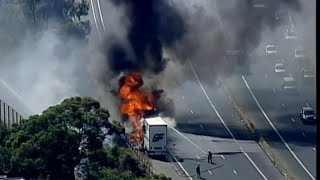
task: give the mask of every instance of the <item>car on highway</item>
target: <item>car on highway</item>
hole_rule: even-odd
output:
[[[283,77],[282,83],[281,84],[281,88],[284,92],[291,93],[297,93],[297,85],[296,80],[292,77]]]
[[[304,124],[315,123],[316,121],[316,114],[314,110],[310,107],[302,107],[300,114],[300,119],[303,123]]]
[[[297,35],[295,31],[291,28],[287,27],[285,31],[284,36],[286,40],[293,40],[297,39]]]
[[[287,72],[284,64],[282,63],[276,63],[274,71],[276,71],[274,72],[280,75],[284,75],[282,76],[286,75],[286,71]]]
[[[266,8],[266,1],[264,0],[252,0],[252,7],[255,8]]]
[[[303,48],[302,47],[298,47],[295,49],[294,58],[297,59],[305,57],[305,52]]]
[[[315,78],[315,71],[310,67],[306,67],[308,68],[302,68],[302,79],[304,83],[309,83],[314,82]]]
[[[275,55],[277,53],[277,49],[276,45],[272,44],[268,44],[270,45],[266,45],[265,51],[266,55]]]

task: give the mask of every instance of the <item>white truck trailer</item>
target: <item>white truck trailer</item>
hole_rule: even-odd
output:
[[[143,141],[143,148],[145,152],[149,155],[161,156],[165,156],[167,152],[167,125],[165,121],[159,116],[154,116],[156,117],[151,117],[143,118],[142,121],[144,134]]]

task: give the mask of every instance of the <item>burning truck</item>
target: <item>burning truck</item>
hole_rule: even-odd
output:
[[[131,72],[121,78],[119,82],[119,95],[121,99],[120,111],[125,119],[130,120],[134,127],[134,132],[131,133],[129,138],[130,145],[134,147],[144,151],[149,155],[165,155],[167,150],[167,125],[160,116],[156,106],[156,102],[158,98],[163,91],[161,90],[155,90],[149,93],[146,93],[140,89],[143,84],[143,80],[140,72]]]

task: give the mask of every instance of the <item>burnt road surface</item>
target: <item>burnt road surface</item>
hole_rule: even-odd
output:
[[[257,50],[258,51],[251,66],[249,75],[240,75],[224,80],[224,83],[228,86],[236,100],[246,111],[257,129],[268,141],[277,154],[280,161],[288,168],[290,173],[298,179],[315,179],[316,175],[316,127],[311,125],[306,125],[302,124],[299,118],[299,112],[303,106],[310,106],[316,109],[316,89],[315,84],[305,85],[301,79],[301,68],[297,67],[293,60],[294,54],[294,49],[301,44],[305,44],[301,38],[306,36],[297,34],[298,40],[286,40],[283,35],[285,26],[281,26],[279,32],[274,33],[267,41],[262,48]],[[274,72],[274,67],[276,63],[284,63],[289,74],[297,80],[298,95],[289,95],[281,91],[281,80],[283,79]],[[278,47],[278,52],[276,57],[266,56],[264,47],[269,43],[275,43]],[[295,28],[300,24],[294,24],[294,18],[289,8],[288,10],[288,19],[287,26]],[[301,32],[303,28],[301,26],[297,33]],[[281,32],[281,27],[284,30]],[[314,57],[307,54],[307,56]]]

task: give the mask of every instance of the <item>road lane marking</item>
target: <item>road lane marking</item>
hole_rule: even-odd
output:
[[[233,173],[237,175],[237,171],[233,169]]]
[[[310,107],[308,103],[305,104],[309,107]]]
[[[292,122],[295,122],[294,118],[291,118]]]
[[[100,18],[104,31],[105,33],[106,31],[105,27],[102,13],[100,5],[100,0],[96,0],[98,7]]]
[[[302,136],[306,137],[306,135],[303,131],[302,134]]]
[[[194,114],[192,110],[189,111],[191,112],[189,113]]]
[[[182,165],[173,154],[171,151],[171,150],[168,149],[169,154],[173,157],[174,161],[177,162],[180,167],[184,172],[189,179],[192,180],[194,179],[188,174],[188,173]]]
[[[317,148],[313,147],[313,151],[316,151],[316,149]]]
[[[222,155],[221,154],[222,159],[224,159],[226,158]]]
[[[285,107],[285,105],[283,103],[281,104],[284,109]]]
[[[211,176],[212,174],[212,173],[209,169],[208,172]]]
[[[201,129],[204,129],[202,125],[200,124]]]
[[[197,155],[195,156],[199,159],[201,158]]]
[[[183,95],[181,96],[184,101],[184,96]]]
[[[300,160],[292,150],[280,134],[271,121],[263,109],[250,88],[244,76],[242,76],[242,78],[251,95],[258,106],[262,113],[273,129],[277,134],[280,138],[281,140],[293,156],[301,166],[313,180],[315,180],[315,178],[313,176]]]
[[[295,29],[291,15],[290,10],[288,10],[288,13],[291,24],[292,28]]]
[[[265,72],[265,77],[268,78],[268,76]]]
[[[99,28],[97,22],[95,10],[93,3],[93,0],[90,0],[91,4],[91,7],[93,16],[94,22],[96,26],[99,39],[101,40],[101,37]]]
[[[264,179],[267,180],[267,179],[260,169],[257,166],[249,156],[244,150],[241,144],[240,145],[233,134],[225,123],[220,114],[217,110],[215,106],[213,104],[207,93],[204,88],[198,76],[193,67],[192,63],[189,61],[191,68],[192,71],[195,77],[198,82],[198,83],[204,94],[210,105],[215,112],[221,122],[224,126],[228,132],[232,137],[234,142],[238,145],[240,149],[245,156],[255,168]]]
[[[273,92],[276,93],[275,87],[274,89],[273,87]]]

